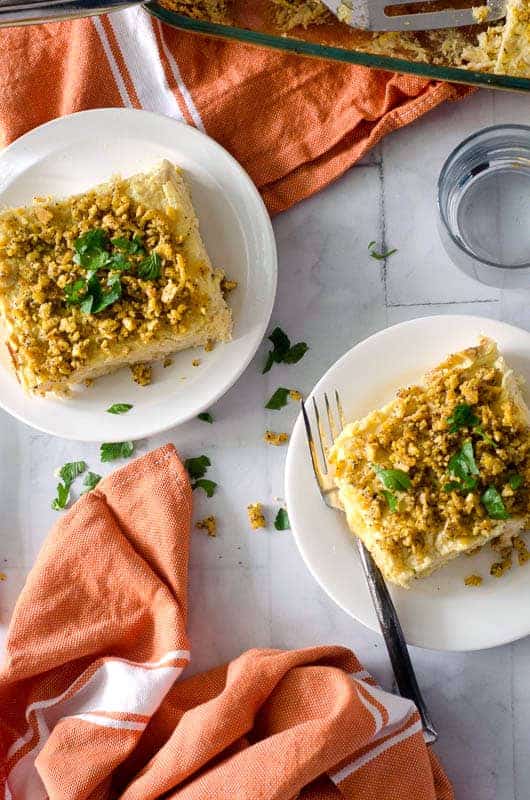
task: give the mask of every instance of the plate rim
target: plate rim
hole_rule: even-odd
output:
[[[435,314],[405,320],[378,330],[356,343],[327,368],[305,398],[305,403],[312,398],[331,371],[338,367],[355,351],[398,328],[413,327],[432,320],[441,318],[448,321],[465,319],[479,324],[486,321],[528,336],[530,342],[530,331],[519,326],[489,317],[464,314]],[[306,567],[318,585],[333,602],[350,617],[367,629],[382,636],[378,623],[372,627],[367,620],[358,617],[339,600],[334,589],[329,587],[319,576],[308,555],[299,532],[294,525],[291,531],[299,553]],[[405,634],[407,645],[437,652],[478,652],[514,643],[530,635],[530,619],[527,630],[492,642],[474,647],[456,646],[439,646],[427,645]],[[289,508],[290,487],[294,478],[294,470],[296,457],[295,446],[300,431],[303,436],[303,415],[299,413],[294,426],[286,457],[284,477],[284,490],[287,508]]]
[[[160,434],[187,423],[215,403],[235,385],[252,360],[259,348],[271,319],[278,286],[278,258],[276,241],[270,215],[260,194],[250,175],[231,153],[212,137],[185,122],[158,112],[141,109],[117,107],[105,107],[82,110],[49,120],[27,131],[0,151],[0,167],[5,157],[9,158],[14,150],[31,142],[32,138],[45,130],[70,124],[70,119],[82,117],[120,116],[149,118],[171,123],[181,129],[185,129],[187,134],[222,154],[242,180],[246,190],[251,194],[262,214],[260,226],[266,239],[267,253],[267,260],[271,268],[271,292],[260,323],[256,329],[256,340],[232,374],[229,381],[225,383],[212,395],[208,401],[197,405],[192,412],[185,413],[179,421],[157,424],[139,423],[133,435],[125,438],[136,441]],[[35,430],[69,441],[92,442],[101,442],[101,436],[84,434],[81,438],[71,433],[57,433],[53,426],[31,420],[20,410],[15,410],[5,404],[0,393],[0,408],[15,419]],[[157,419],[154,414],[148,418]]]

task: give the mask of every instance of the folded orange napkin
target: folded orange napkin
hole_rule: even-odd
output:
[[[163,797],[184,800],[264,800],[359,798],[366,800],[452,800],[452,790],[434,756],[424,745],[419,717],[413,703],[382,691],[349,650],[339,647],[317,647],[299,651],[251,650],[229,664],[186,680],[177,680],[189,659],[186,633],[188,544],[192,505],[190,483],[174,448],[170,444],[135,461],[107,477],[59,520],[44,544],[15,609],[7,642],[7,661],[0,675],[0,780],[6,800],[152,800]]]
[[[39,26],[0,30],[0,141],[9,142],[40,123],[74,111],[103,106],[124,106],[148,109],[184,120],[213,136],[241,162],[260,189],[271,213],[279,212],[315,192],[344,172],[386,134],[407,124],[445,100],[461,98],[471,89],[404,75],[283,54],[275,51],[195,36],[162,24],[137,7],[108,16]]]

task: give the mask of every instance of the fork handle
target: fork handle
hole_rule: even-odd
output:
[[[355,537],[366,580],[385,642],[400,695],[414,702],[420,715],[424,731],[424,738],[427,744],[433,743],[438,739],[438,734],[432,722],[424,700],[419,687],[403,633],[394,604],[382,575],[370,554],[365,547],[360,538]]]

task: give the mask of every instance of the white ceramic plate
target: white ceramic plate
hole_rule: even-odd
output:
[[[516,565],[501,579],[490,578],[489,570],[494,554],[487,548],[473,557],[461,557],[428,578],[416,581],[408,591],[393,586],[391,590],[408,644],[445,650],[472,650],[490,647],[516,640],[530,633],[530,563],[522,567]],[[467,316],[435,316],[405,322],[382,331],[357,345],[332,366],[312,392],[317,398],[337,388],[341,395],[347,420],[358,418],[391,399],[398,387],[416,382],[428,368],[434,366],[450,353],[475,344],[482,333],[495,339],[510,365],[530,383],[530,332],[490,319]],[[372,630],[378,631],[378,625],[358,559],[343,515],[322,504],[311,469],[302,421],[299,417],[291,438],[286,467],[286,500],[295,540],[308,567],[321,586],[340,607]],[[486,577],[481,587],[465,587],[464,577],[476,571]]]
[[[0,404],[4,409],[27,424],[54,435],[85,441],[116,441],[146,437],[186,421],[207,408],[231,387],[250,361],[262,339],[271,314],[276,289],[277,259],[270,218],[254,185],[240,165],[216,142],[193,128],[169,118],[149,112],[126,109],[98,109],[59,118],[24,135],[0,154],[0,205],[28,204],[35,195],[63,196],[83,191],[117,173],[125,177],[151,168],[164,157],[185,168],[205,242],[213,262],[240,284],[228,299],[234,313],[234,335],[232,343],[218,346],[210,353],[190,349],[175,356],[171,367],[155,366],[152,386],[142,388],[133,383],[128,368],[98,380],[88,389],[82,389],[69,400],[26,398],[5,362],[0,369]],[[131,402],[135,409],[120,417],[104,412],[114,402]],[[192,368],[193,358],[201,358],[201,366]]]

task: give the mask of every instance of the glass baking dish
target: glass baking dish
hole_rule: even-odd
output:
[[[411,74],[415,76],[483,87],[530,92],[530,78],[518,77],[408,60],[404,58],[375,54],[352,48],[351,42],[347,48],[339,41],[348,37],[333,35],[333,30],[346,27],[339,24],[309,26],[307,30],[297,28],[295,33],[281,33],[264,24],[257,14],[248,16],[248,24],[239,26],[205,21],[187,17],[153,1],[144,6],[149,12],[163,21],[175,27],[200,34],[278,49],[282,51],[385,70]]]

